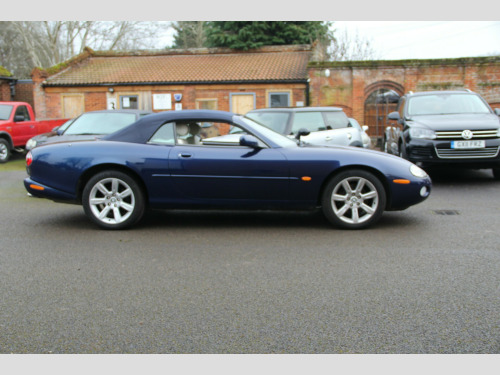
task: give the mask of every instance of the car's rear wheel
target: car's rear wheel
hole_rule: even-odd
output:
[[[123,229],[131,226],[139,221],[143,217],[145,205],[144,200],[144,195],[138,183],[131,177],[123,172],[110,170],[98,173],[87,182],[83,191],[82,202],[86,215],[99,226],[106,229]]]
[[[9,142],[4,139],[0,139],[0,163],[4,163],[8,161],[10,157],[11,153]]]
[[[373,224],[380,219],[386,204],[386,195],[384,187],[378,178],[370,172],[362,170],[347,170],[339,174],[329,181],[324,191],[322,199],[322,205],[323,211],[327,219],[333,224],[340,227],[348,229],[361,229]]]

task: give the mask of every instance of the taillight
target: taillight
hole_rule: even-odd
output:
[[[26,165],[29,167],[32,163],[33,159],[31,151],[29,151],[26,156]]]

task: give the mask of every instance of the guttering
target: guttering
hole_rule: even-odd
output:
[[[186,85],[228,84],[274,84],[278,83],[285,84],[304,84],[308,85],[308,79],[293,79],[291,80],[262,80],[236,81],[189,81],[167,82],[137,82],[123,83],[125,82],[117,83],[85,83],[63,84],[53,84],[46,82],[41,84],[44,87],[98,87],[121,86],[147,86],[152,85],[163,86]]]

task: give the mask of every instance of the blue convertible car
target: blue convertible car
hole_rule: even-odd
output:
[[[298,140],[289,139],[245,117],[222,111],[185,110],[164,112],[147,116],[121,130],[96,141],[66,142],[37,147],[27,154],[27,170],[29,177],[24,180],[25,187],[32,196],[46,198],[59,202],[82,204],[85,212],[92,221],[103,228],[118,229],[129,227],[139,221],[147,208],[196,208],[311,209],[321,207],[327,219],[336,226],[353,229],[363,228],[376,222],[385,210],[401,210],[425,200],[430,194],[431,180],[423,170],[406,160],[380,152],[349,147],[317,147],[304,145]]]

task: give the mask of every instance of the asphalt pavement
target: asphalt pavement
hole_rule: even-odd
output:
[[[21,168],[7,168],[10,162],[0,168],[0,353],[431,353],[500,353],[500,182],[493,180],[490,171],[432,171],[434,188],[428,201],[404,211],[385,213],[379,223],[371,229],[356,231],[336,230],[317,212],[151,211],[140,225],[128,231],[107,231],[98,229],[85,216],[81,207],[27,197],[22,182],[26,174]]]

